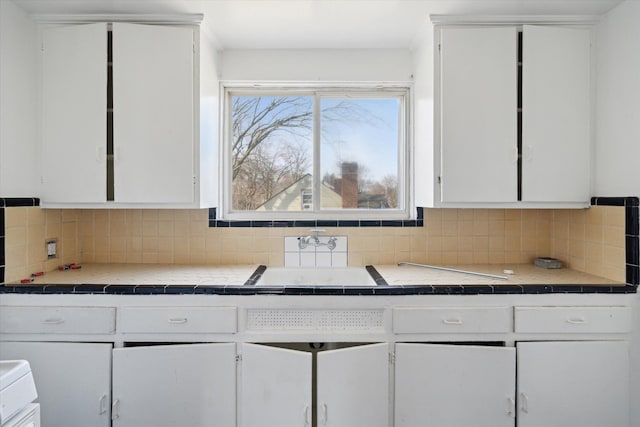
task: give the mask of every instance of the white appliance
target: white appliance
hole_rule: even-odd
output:
[[[38,427],[40,424],[40,413],[39,404],[32,403],[37,397],[37,393],[32,373],[28,362],[24,360],[6,360],[0,362],[0,427]]]

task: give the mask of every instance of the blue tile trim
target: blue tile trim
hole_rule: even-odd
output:
[[[271,287],[235,285],[224,286],[192,285],[97,285],[93,284],[81,285],[50,285],[30,284],[28,285],[0,285],[0,294],[80,294],[145,295],[172,294],[176,295],[187,294],[210,295],[467,295],[490,294],[531,294],[574,293],[635,293],[637,286],[631,285],[621,286],[539,285],[482,285],[464,286],[460,285],[444,286],[426,284],[422,285],[378,285],[367,287],[321,286],[323,287],[275,286]]]
[[[3,198],[1,204],[5,207],[31,207],[40,205],[40,198]]]
[[[320,227],[424,227],[424,217],[423,208],[417,207],[417,215],[415,220],[343,220],[339,219],[331,220],[233,220],[223,220],[217,219],[217,208],[209,208],[208,223],[210,228],[226,228],[231,227],[254,228],[263,228]]]

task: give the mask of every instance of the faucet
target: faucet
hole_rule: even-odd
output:
[[[317,233],[326,232],[325,229],[311,229],[309,230],[313,235],[300,236],[298,239],[298,245],[299,249],[304,249],[310,245],[316,248],[320,246],[327,246],[330,250],[334,250],[336,247],[336,237],[331,236],[327,242],[321,242],[321,241]]]

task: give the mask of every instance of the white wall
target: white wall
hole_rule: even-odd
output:
[[[626,0],[606,15],[596,27],[597,60],[596,75],[596,117],[595,178],[594,187],[596,196],[640,196],[640,2],[633,0]],[[636,294],[636,303],[634,319],[634,330],[631,345],[631,426],[640,426],[640,295]]]
[[[597,56],[596,79],[596,111],[595,196],[640,196],[640,94],[640,2],[633,0],[627,0],[607,14],[597,26],[596,32]]]
[[[33,197],[39,195],[38,173],[39,163],[38,147],[37,94],[37,32],[35,23],[18,7],[10,0],[0,0],[0,91],[1,95],[0,100],[0,197]]]
[[[225,50],[222,55],[222,72],[221,76],[223,80],[276,81],[303,81],[307,82],[320,81],[346,82],[353,81],[370,81],[374,82],[387,81],[407,82],[411,80],[412,68],[411,52],[407,49],[308,49],[302,50],[291,49],[287,50]]]
[[[207,206],[212,207],[217,205],[218,193],[218,183],[217,168],[212,166],[218,164],[219,110],[219,56],[215,45],[207,35],[201,30],[200,39],[200,146],[199,166],[201,171],[200,198],[201,206]]]

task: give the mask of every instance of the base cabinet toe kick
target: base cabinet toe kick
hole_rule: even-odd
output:
[[[29,359],[37,387],[43,425],[141,426],[167,424],[205,426],[214,418],[217,425],[233,427],[298,426],[414,427],[419,426],[584,426],[630,426],[629,378],[631,367],[629,351],[636,295],[498,295],[476,296],[220,296],[20,295],[2,295],[0,302],[0,359]]]

